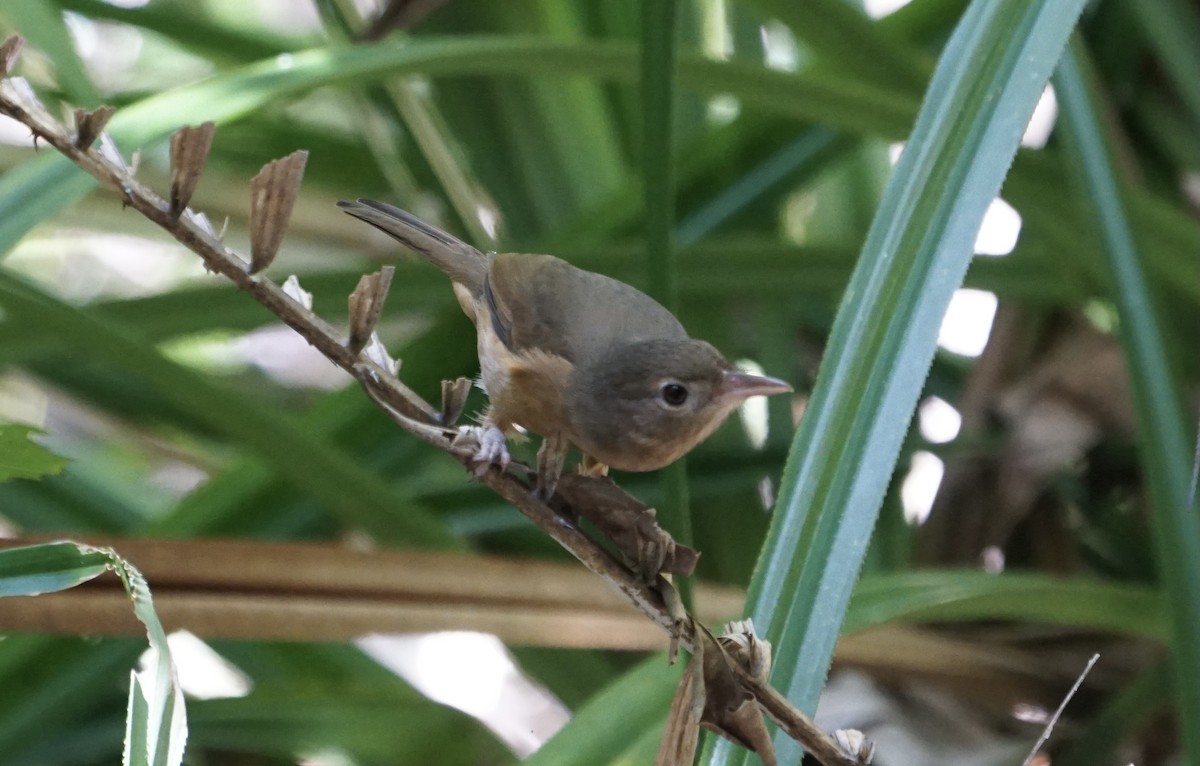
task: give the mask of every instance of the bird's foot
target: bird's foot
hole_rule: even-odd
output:
[[[466,443],[474,443],[475,451],[471,458],[476,465],[474,473],[478,478],[492,465],[498,466],[502,471],[507,469],[511,459],[503,431],[494,426],[481,427],[477,426],[464,426],[459,429],[459,434],[455,441],[459,444]]]

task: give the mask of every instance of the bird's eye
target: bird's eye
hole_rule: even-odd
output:
[[[680,407],[685,404],[688,398],[688,390],[682,385],[678,383],[665,383],[660,390],[660,396],[664,403],[671,407]]]

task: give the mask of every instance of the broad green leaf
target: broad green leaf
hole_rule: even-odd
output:
[[[942,317],[971,260],[976,232],[1010,165],[1026,123],[1076,21],[1083,1],[975,0],[968,9],[942,55],[907,146],[890,181],[834,325],[817,383],[789,456],[772,525],[750,589],[747,608],[757,626],[776,647],[772,682],[798,706],[811,712],[816,703],[874,523],[933,354]],[[714,763],[746,763],[748,756],[718,744]],[[800,748],[784,736],[775,739],[782,761],[797,760]]]
[[[6,423],[0,423],[0,482],[21,478],[32,479],[47,475],[60,473],[69,461],[29,439],[32,435],[44,433],[38,429],[26,425]]]

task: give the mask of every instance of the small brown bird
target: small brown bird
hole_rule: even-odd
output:
[[[739,371],[710,344],[689,337],[677,319],[655,300],[625,283],[578,268],[552,255],[485,254],[447,233],[393,206],[367,199],[337,203],[344,211],[382,230],[428,260],[449,276],[461,307],[476,325],[482,385],[490,400],[475,461],[506,465],[509,459],[505,435],[521,427],[544,437],[538,456],[538,488],[543,497],[550,498],[571,444],[583,452],[585,469],[603,474],[608,466],[627,471],[651,471],[673,462],[711,434],[742,401],[751,396],[790,392],[792,387],[780,380]]]

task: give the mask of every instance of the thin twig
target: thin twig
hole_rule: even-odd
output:
[[[1086,666],[1076,680],[1043,730],[1039,738],[1024,761],[1023,766],[1029,766],[1037,755],[1041,748],[1049,738],[1054,728],[1069,702],[1074,696],[1101,655],[1097,653],[1091,657]]]
[[[78,146],[68,131],[36,103],[30,103],[10,81],[0,81],[0,112],[20,122],[85,171],[121,196],[122,201],[162,228],[203,260],[208,270],[223,275],[293,329],[324,356],[357,379],[371,399],[402,428],[471,468],[472,451],[455,442],[461,432],[441,423],[441,413],[362,352],[350,349],[345,336],[269,279],[252,273],[249,262],[226,247],[201,215],[188,208],[173,210],[171,203],[135,179],[119,155],[104,148],[107,136],[101,136],[101,150]],[[532,493],[526,484],[513,475],[490,468],[478,479],[514,506],[590,570],[626,596],[642,612],[691,652],[696,646],[690,618],[679,624],[657,588],[664,583],[648,584]],[[852,766],[856,762],[842,754],[832,738],[769,686],[744,675],[742,682],[763,708],[785,731],[827,766]],[[19,44],[19,38],[10,38],[3,50]]]

